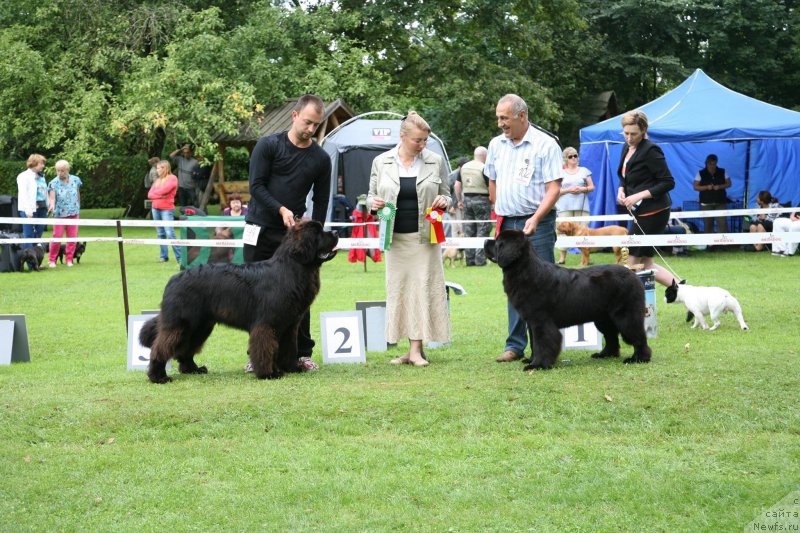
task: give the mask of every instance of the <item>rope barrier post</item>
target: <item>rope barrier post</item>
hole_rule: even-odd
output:
[[[126,272],[124,254],[124,247],[122,237],[121,221],[117,220],[116,223],[118,242],[122,283],[125,317],[125,327],[127,332],[129,312],[129,307]]]
[[[367,219],[366,219],[368,211],[367,210],[366,203],[360,204],[362,206],[360,209],[362,217],[363,227],[363,236],[366,237],[368,236],[367,229]],[[367,260],[370,254],[367,248],[364,255],[364,265],[363,265],[365,274],[367,271]]]

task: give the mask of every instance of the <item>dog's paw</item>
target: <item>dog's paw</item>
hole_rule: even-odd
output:
[[[152,383],[159,384],[165,384],[170,382],[174,379],[166,375],[159,377],[154,377],[150,376],[149,378]]]
[[[600,351],[602,352],[595,353],[590,356],[593,358],[600,359],[612,357],[619,357],[619,353],[610,353],[604,352]]]
[[[624,359],[622,363],[626,364],[649,363],[649,359],[643,359],[635,356]]]
[[[525,365],[523,368],[524,371],[539,370],[547,370],[552,369],[552,365],[547,365],[540,363],[531,362],[531,363]]]
[[[266,379],[271,380],[283,378],[284,372],[277,370],[270,373],[266,373],[262,374],[258,372],[255,373],[257,378],[261,380],[265,380]]]

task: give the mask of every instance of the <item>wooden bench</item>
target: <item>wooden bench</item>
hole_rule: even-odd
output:
[[[249,181],[226,181],[224,182],[218,182],[214,183],[214,187],[220,199],[220,204],[225,207],[229,206],[227,196],[233,193],[237,193],[241,196],[243,204],[248,204],[250,199],[249,186]]]

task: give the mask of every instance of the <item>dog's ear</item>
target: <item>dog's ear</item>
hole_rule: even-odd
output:
[[[312,264],[316,261],[322,228],[321,224],[315,221],[303,221],[290,228],[285,237],[283,243],[287,248],[288,255],[300,263],[306,265]]]
[[[487,239],[484,243],[484,251],[487,259],[493,262],[497,262],[495,255],[495,239]]]
[[[499,235],[495,242],[495,254],[497,264],[502,268],[509,266],[522,257],[524,251],[529,248],[529,244],[523,232],[514,230],[505,230]]]
[[[684,279],[680,281],[680,284],[686,284],[686,280]],[[673,285],[675,282],[673,278],[673,280]]]

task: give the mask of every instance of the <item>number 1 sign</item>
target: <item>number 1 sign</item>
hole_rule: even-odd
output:
[[[361,311],[355,311],[326,312],[320,314],[323,358],[323,364],[336,363],[366,363],[364,343],[362,316]]]

